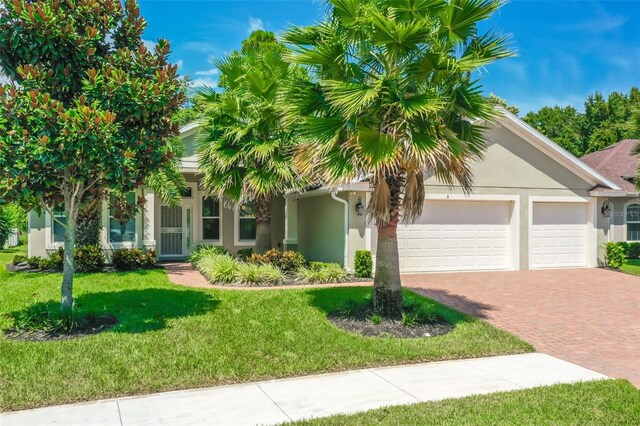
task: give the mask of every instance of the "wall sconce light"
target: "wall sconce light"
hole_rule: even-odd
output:
[[[361,197],[358,197],[357,202],[355,205],[355,210],[358,216],[362,216],[364,212],[364,206],[362,202]]]
[[[611,213],[611,210],[610,205],[608,200],[605,200],[602,206],[601,211],[604,217],[610,217]]]

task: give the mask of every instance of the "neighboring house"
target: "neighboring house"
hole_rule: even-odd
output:
[[[580,159],[617,185],[620,189],[616,190],[605,187],[598,187],[591,193],[598,196],[598,203],[601,207],[601,215],[599,215],[599,240],[617,242],[621,241],[634,242],[640,241],[640,200],[638,191],[635,185],[636,174],[639,157],[636,150],[640,143],[640,139],[626,139],[599,151],[584,156]]]
[[[426,178],[426,196],[423,217],[414,224],[398,226],[400,264],[402,272],[500,270],[598,266],[598,248],[608,240],[608,219],[604,219],[601,207],[606,198],[602,190],[616,192],[624,190],[615,181],[576,158],[512,114],[505,112],[497,125],[487,128],[488,145],[484,160],[474,164],[474,192],[466,196],[459,188],[449,188],[432,177]],[[183,161],[183,169],[189,185],[181,207],[167,207],[147,188],[137,191],[148,199],[145,207],[133,223],[122,226],[110,217],[106,202],[103,211],[102,245],[108,250],[120,247],[141,247],[156,248],[163,259],[185,258],[197,244],[219,244],[233,251],[254,245],[255,224],[250,205],[230,209],[198,188],[197,162],[194,153],[194,141],[199,127],[193,123],[180,129],[187,153]],[[296,249],[312,260],[335,262],[352,268],[356,249],[371,249],[375,256],[376,228],[367,223],[365,209],[370,193],[368,182],[357,182],[331,188],[323,188],[287,195],[273,204],[272,235],[274,247]],[[47,215],[39,216],[32,212],[30,216],[29,255],[44,255],[62,243],[62,230]]]

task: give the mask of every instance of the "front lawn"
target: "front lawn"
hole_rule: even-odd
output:
[[[253,291],[193,289],[170,284],[163,269],[136,272],[78,275],[75,284],[76,302],[84,311],[113,314],[120,322],[107,332],[76,339],[44,342],[14,341],[0,336],[0,410],[9,410],[118,396],[207,386],[375,366],[526,352],[534,350],[531,346],[517,337],[440,305],[433,305],[438,314],[457,326],[453,332],[439,337],[416,339],[377,338],[352,335],[335,327],[326,319],[327,313],[343,307],[349,299],[364,300],[370,293],[370,288],[338,288]],[[7,273],[0,265],[0,329],[9,329],[14,321],[9,314],[40,302],[58,303],[61,273]],[[408,291],[407,296],[420,303],[432,303]],[[0,264],[9,261],[14,254],[0,254]]]
[[[620,270],[627,273],[640,276],[640,259],[627,259],[624,264],[620,267]]]
[[[424,403],[384,408],[353,415],[340,415],[331,417],[298,422],[291,424],[312,426],[329,425],[351,426],[388,425],[486,425],[539,424],[570,425],[591,424],[614,425],[640,425],[640,392],[626,380],[605,380],[572,384],[566,384],[530,389]]]

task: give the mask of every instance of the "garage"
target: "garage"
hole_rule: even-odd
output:
[[[534,269],[547,268],[580,267],[587,267],[588,217],[588,203],[568,203],[534,202],[532,206],[532,219],[530,231],[530,267]]]
[[[512,268],[512,234],[511,230],[512,202],[498,201],[478,201],[426,200],[422,217],[413,224],[399,225],[398,230],[399,260],[401,272],[450,271],[503,270]]]

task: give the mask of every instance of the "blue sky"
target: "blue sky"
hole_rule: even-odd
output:
[[[587,95],[597,91],[607,94],[613,91],[627,92],[633,85],[640,86],[640,0],[616,1],[514,1],[501,8],[487,24],[496,30],[512,36],[513,46],[519,56],[493,64],[483,71],[483,84],[487,93],[492,92],[520,107],[523,113],[548,105],[572,105],[580,109]],[[202,0],[198,1],[140,0],[141,11],[149,23],[144,38],[151,41],[163,36],[172,42],[173,50],[172,61],[180,65],[181,73],[190,75],[196,83],[212,84],[218,79],[209,62],[210,56],[218,57],[239,47],[242,40],[247,37],[251,30],[260,28],[280,33],[291,24],[308,25],[322,18],[324,11],[324,2],[311,0],[249,1]]]

